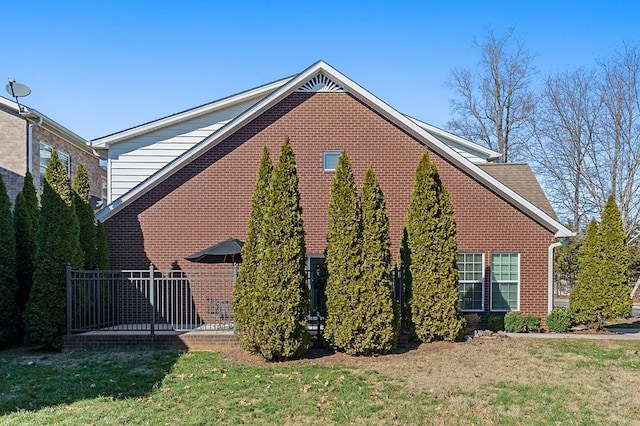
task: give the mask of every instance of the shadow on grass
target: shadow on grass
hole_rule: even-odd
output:
[[[109,399],[143,398],[152,393],[163,379],[171,370],[181,354],[179,351],[154,350],[84,350],[65,353],[51,353],[19,347],[0,352],[0,415],[18,411],[33,411],[62,404],[70,404],[78,401],[102,397]]]

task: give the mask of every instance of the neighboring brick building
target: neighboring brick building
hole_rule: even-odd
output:
[[[341,149],[348,153],[359,188],[367,167],[374,168],[387,203],[393,254],[396,261],[405,217],[412,190],[415,167],[426,147],[453,199],[458,232],[459,266],[461,273],[461,308],[467,312],[516,311],[545,316],[550,306],[548,273],[549,261],[556,239],[571,236],[571,232],[559,223],[527,165],[489,165],[496,155],[491,151],[401,114],[325,63],[318,62],[298,75],[279,82],[236,116],[184,151],[98,213],[98,218],[106,224],[112,265],[118,268],[147,268],[150,262],[161,268],[194,269],[194,264],[184,260],[186,256],[229,237],[245,238],[258,165],[263,146],[270,147],[274,163],[284,138],[289,135],[296,157],[307,250],[309,258],[321,258],[326,247],[327,211],[333,174],[332,167]],[[176,125],[193,132],[196,125],[188,125],[212,110],[194,109],[97,140],[95,146],[109,152],[111,176],[117,176],[118,157],[125,154],[125,145],[140,158],[177,134]],[[198,126],[205,128],[212,124],[200,122]]]
[[[34,109],[23,107],[22,112],[16,103],[0,96],[0,170],[12,203],[23,187],[24,179],[27,170],[31,170],[36,188],[41,193],[43,175],[41,171],[45,169],[53,149],[57,150],[60,159],[70,170],[70,179],[74,178],[79,164],[83,164],[89,174],[91,190],[91,196],[94,207],[101,206],[104,198],[103,193],[106,186],[106,169],[100,165],[100,160],[87,141]]]

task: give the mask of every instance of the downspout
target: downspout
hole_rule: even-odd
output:
[[[554,249],[564,244],[562,241],[551,244],[548,248],[548,313],[552,312],[554,305]]]
[[[33,175],[33,170],[32,151],[31,153],[33,134],[33,128],[41,125],[43,120],[41,116],[37,116],[36,121],[31,121],[27,118],[29,122],[27,130],[27,146],[26,150],[27,160],[27,170]],[[31,111],[28,113],[32,113]]]

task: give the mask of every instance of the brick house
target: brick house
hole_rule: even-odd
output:
[[[12,203],[22,189],[27,169],[31,171],[37,191],[41,194],[45,170],[53,150],[57,150],[60,160],[67,168],[71,180],[73,180],[79,164],[83,164],[88,172],[90,183],[92,204],[96,207],[101,206],[106,199],[103,195],[103,191],[106,186],[106,169],[100,165],[100,159],[86,140],[34,109],[27,108],[3,97],[0,97],[0,170]]]
[[[93,141],[95,148],[108,158],[111,203],[96,215],[106,226],[114,268],[145,269],[151,261],[157,268],[195,269],[184,257],[229,237],[245,239],[257,169],[263,146],[269,146],[274,162],[285,137],[289,136],[296,156],[309,264],[322,257],[326,246],[327,210],[336,160],[341,150],[347,150],[359,188],[366,169],[373,166],[387,202],[394,262],[397,256],[416,166],[426,148],[453,200],[458,232],[461,308],[465,312],[490,313],[512,310],[544,316],[552,306],[551,259],[558,240],[573,235],[557,219],[529,167],[524,164],[494,164],[497,153],[402,114],[324,62],[318,62],[295,76]]]

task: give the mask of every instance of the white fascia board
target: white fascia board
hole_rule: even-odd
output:
[[[413,121],[421,127],[428,131],[446,139],[448,139],[463,146],[467,147],[471,150],[484,154],[487,161],[491,161],[500,158],[501,154],[497,152],[458,136],[454,134],[429,124],[413,117],[406,115],[405,116]]]
[[[247,100],[261,95],[265,96],[269,93],[279,88],[293,77],[288,77],[271,83],[233,95],[175,114],[144,124],[93,140],[92,143],[96,149],[107,149],[112,145],[117,143],[143,134],[148,133],[170,126],[219,110],[241,103]]]
[[[19,110],[18,106],[16,102],[12,101],[1,96],[0,97],[0,104],[6,107],[15,111],[15,112],[19,112]]]
[[[571,237],[573,233],[542,211],[484,171],[467,160],[453,149],[438,140],[423,128],[323,61],[318,61],[240,115],[154,174],[96,214],[98,220],[105,221],[148,191],[172,175],[181,168],[217,144],[284,98],[309,79],[320,73],[326,74],[350,93],[375,109],[387,119],[402,126],[406,131],[417,139],[430,144],[435,150],[458,166],[526,211],[542,225],[555,232],[555,237]]]
[[[85,139],[50,118],[42,113],[36,110],[23,105],[23,109],[21,112],[17,103],[0,96],[0,104],[13,110],[21,117],[30,122],[36,122],[38,118],[42,118],[42,123],[39,125],[60,137],[64,140],[93,155],[96,155],[89,142]]]
[[[507,198],[514,204],[519,206],[545,227],[554,231],[556,238],[575,236],[575,234],[528,201],[466,159],[452,148],[441,142],[430,134],[423,128],[405,115],[400,113],[360,86],[326,64],[321,62],[324,67],[323,71],[336,80],[351,93],[375,108],[384,116],[394,122],[402,125],[411,134],[419,140],[428,141],[434,149],[474,177]]]

